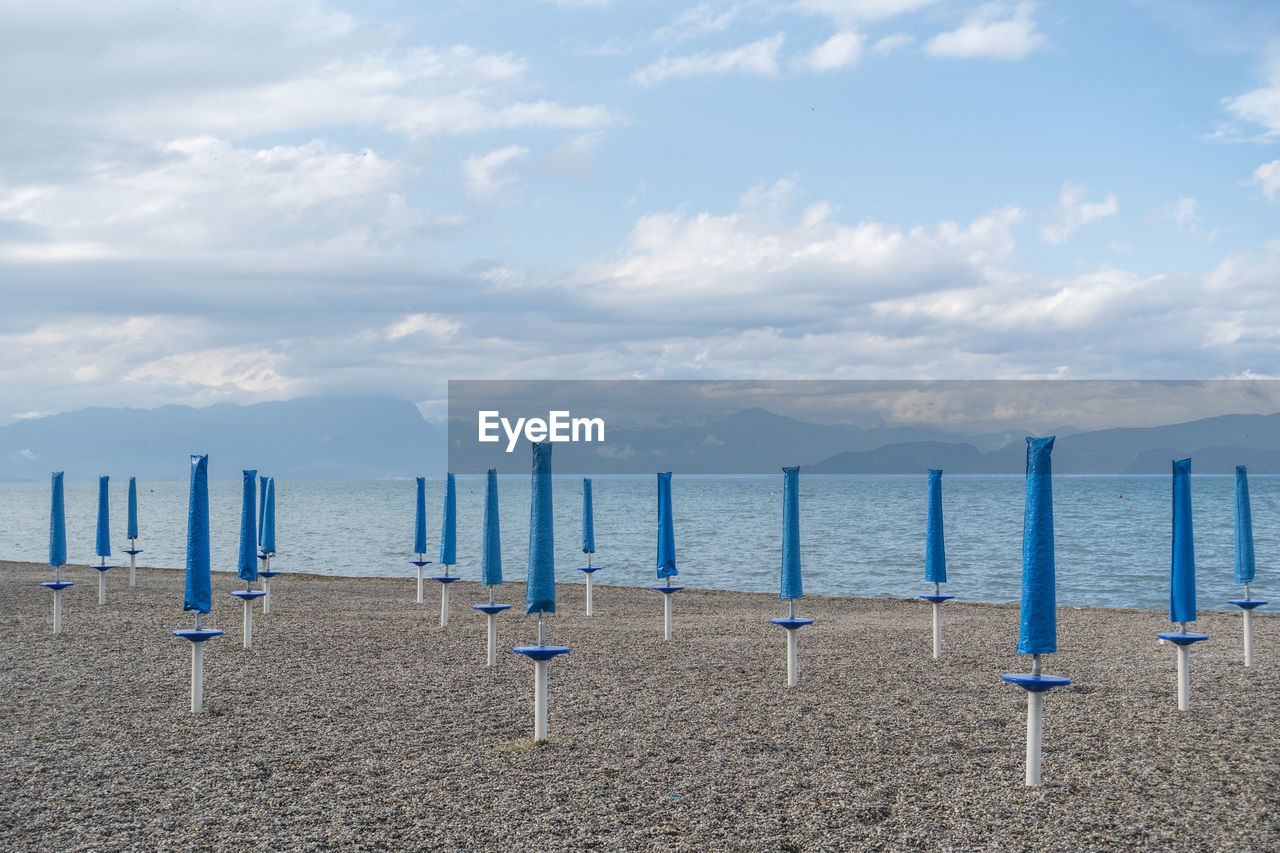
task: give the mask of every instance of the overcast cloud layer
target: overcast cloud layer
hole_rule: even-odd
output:
[[[1280,10],[1268,2],[949,2],[945,0],[819,0],[676,3],[625,1],[379,5],[377,14],[326,2],[19,3],[0,11],[0,422],[89,406],[262,401],[325,393],[393,393],[441,416],[447,378],[1212,378],[1280,377]]]

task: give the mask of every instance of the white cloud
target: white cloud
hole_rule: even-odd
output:
[[[795,0],[793,8],[801,12],[821,15],[842,22],[877,21],[916,11],[937,2],[937,0]]]
[[[422,333],[430,337],[442,340],[450,338],[460,330],[461,324],[455,319],[444,315],[431,313],[419,313],[408,316],[387,328],[386,335],[387,340],[395,341],[408,336]]]
[[[1036,24],[1030,17],[1035,4],[1027,2],[1019,3],[1010,17],[1004,17],[1009,11],[1007,6],[999,2],[984,4],[968,17],[957,30],[939,34],[924,44],[925,51],[934,56],[954,58],[980,58],[1021,59],[1044,43],[1044,36],[1036,30]]]
[[[490,198],[499,190],[513,182],[516,178],[511,174],[501,175],[496,173],[504,166],[528,153],[528,149],[523,146],[512,144],[485,154],[468,157],[462,165],[469,191],[478,198]]]
[[[739,19],[753,3],[734,3],[726,8],[721,8],[709,3],[702,3],[685,10],[670,24],[655,31],[652,38],[656,41],[674,41],[687,40],[711,33],[722,32]]]
[[[1233,97],[1224,99],[1224,107],[1239,119],[1264,127],[1263,138],[1270,139],[1280,135],[1280,56],[1273,56],[1270,62],[1270,74],[1266,84]]]
[[[1066,182],[1061,188],[1058,203],[1053,213],[1055,221],[1041,229],[1041,236],[1044,241],[1051,244],[1060,244],[1064,242],[1081,227],[1091,222],[1117,214],[1118,204],[1115,194],[1110,194],[1100,202],[1083,202],[1084,188],[1072,182]]]
[[[864,35],[851,30],[845,30],[835,34],[822,43],[814,47],[812,51],[802,59],[802,64],[815,72],[822,72],[840,69],[856,64],[859,59],[865,39]]]
[[[1275,202],[1280,194],[1280,159],[1258,166],[1253,173],[1250,183],[1258,185],[1267,197],[1268,201]]]
[[[876,42],[872,47],[872,52],[878,55],[887,55],[895,51],[906,47],[912,44],[916,41],[915,37],[906,33],[895,33],[883,37]]]
[[[263,348],[219,347],[204,350],[181,352],[141,364],[125,375],[125,382],[147,382],[151,384],[174,386],[182,391],[196,388],[224,391],[233,389],[259,395],[266,393],[287,394],[292,383],[277,371],[286,358],[282,353]]]
[[[766,38],[722,52],[704,52],[686,56],[666,56],[632,74],[632,81],[647,86],[654,85],[669,79],[736,73],[772,77],[778,73],[777,55],[784,41],[784,33],[779,33],[771,37]]]
[[[1189,197],[1181,197],[1167,206],[1164,211],[1165,217],[1182,226],[1189,225],[1199,220],[1200,217],[1196,214],[1197,202],[1195,198]]]

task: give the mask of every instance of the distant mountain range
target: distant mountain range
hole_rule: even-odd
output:
[[[190,453],[210,453],[213,477],[233,480],[242,468],[255,468],[281,479],[384,479],[445,472],[477,473],[496,466],[503,474],[528,472],[528,452],[503,453],[501,445],[476,443],[476,424],[453,421],[448,435],[444,424],[426,422],[412,403],[388,397],[331,397],[242,406],[220,404],[204,408],[167,406],[152,410],[93,408],[0,426],[0,481],[41,481],[53,470],[65,470],[69,480],[90,480],[101,474],[157,480],[185,480]],[[816,425],[754,407],[696,426],[610,427],[606,444],[561,444],[556,447],[555,470],[564,474],[651,474],[656,471],[715,474],[776,473],[784,465],[800,464],[808,474],[919,474],[931,466],[955,474],[1022,474],[1027,432],[1015,428],[976,435],[919,426],[862,428],[847,424]],[[1052,459],[1056,474],[1166,474],[1171,459],[1192,456],[1194,473],[1229,473],[1241,463],[1257,474],[1280,474],[1280,415],[1225,415],[1165,426],[1078,432],[1062,429]]]
[[[347,398],[337,397],[300,399],[243,406],[219,404],[203,408],[168,406],[152,409],[91,408],[0,426],[0,480],[22,481],[44,480],[52,470],[65,470],[68,480],[91,480],[102,474],[157,480],[186,480],[189,455],[209,453],[211,478],[235,479],[241,469],[254,468],[281,479],[376,479],[442,473],[445,467],[445,435],[443,426],[426,422],[414,404],[390,397]]]

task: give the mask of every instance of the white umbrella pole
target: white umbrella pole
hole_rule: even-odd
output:
[[[1244,663],[1244,667],[1251,667],[1253,662],[1252,609],[1243,609],[1243,629]]]
[[[447,627],[449,623],[449,597],[450,583],[442,583],[440,626]]]
[[[534,741],[546,741],[548,732],[547,723],[548,683],[548,674],[549,660],[535,660],[535,700]]]
[[[271,578],[263,578],[263,586],[265,594],[263,600],[263,609],[264,615],[269,615],[270,611],[271,591]]]
[[[1037,786],[1041,784],[1042,744],[1044,693],[1039,691],[1028,691],[1028,708],[1025,785],[1030,786]]]
[[[130,553],[130,564],[129,585],[131,588],[136,586],[136,580],[135,576],[136,570],[136,553]],[[136,544],[132,538],[130,541],[130,552],[136,551]]]
[[[786,631],[787,637],[787,686],[792,687],[796,686],[798,682],[797,651],[797,629],[789,629]]]
[[[106,575],[105,571],[99,571],[99,597],[98,604],[101,606],[106,604]]]
[[[941,656],[942,641],[941,634],[941,602],[932,602],[933,629],[933,658],[937,661]]]
[[[62,633],[62,609],[61,600],[62,590],[54,590],[53,609],[53,633],[58,634]]]
[[[200,713],[202,709],[203,671],[203,642],[192,642],[191,713]]]
[[[246,598],[243,603],[244,609],[243,647],[250,650],[252,643],[252,599]]]
[[[663,594],[664,602],[664,640],[670,641],[672,636],[673,611],[672,594]]]
[[[588,572],[586,580],[586,615],[590,618],[593,614],[593,573]]]
[[[417,566],[417,596],[416,601],[419,605],[423,603],[423,567],[420,565]],[[419,562],[422,562],[422,554],[418,554]]]
[[[497,613],[487,613],[488,628],[487,639],[487,665],[490,667],[495,667],[497,662]]]
[[[1189,674],[1189,657],[1190,647],[1186,645],[1177,645],[1178,710],[1183,711],[1189,710],[1189,691],[1190,687]]]

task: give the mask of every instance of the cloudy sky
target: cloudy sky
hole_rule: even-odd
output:
[[[336,393],[393,393],[441,416],[447,378],[1212,378],[1280,375],[1280,4],[1213,0],[1052,0],[984,3],[967,0],[588,0],[324,3],[317,0],[87,3],[12,0],[0,10],[0,422],[94,405],[247,402]]]

